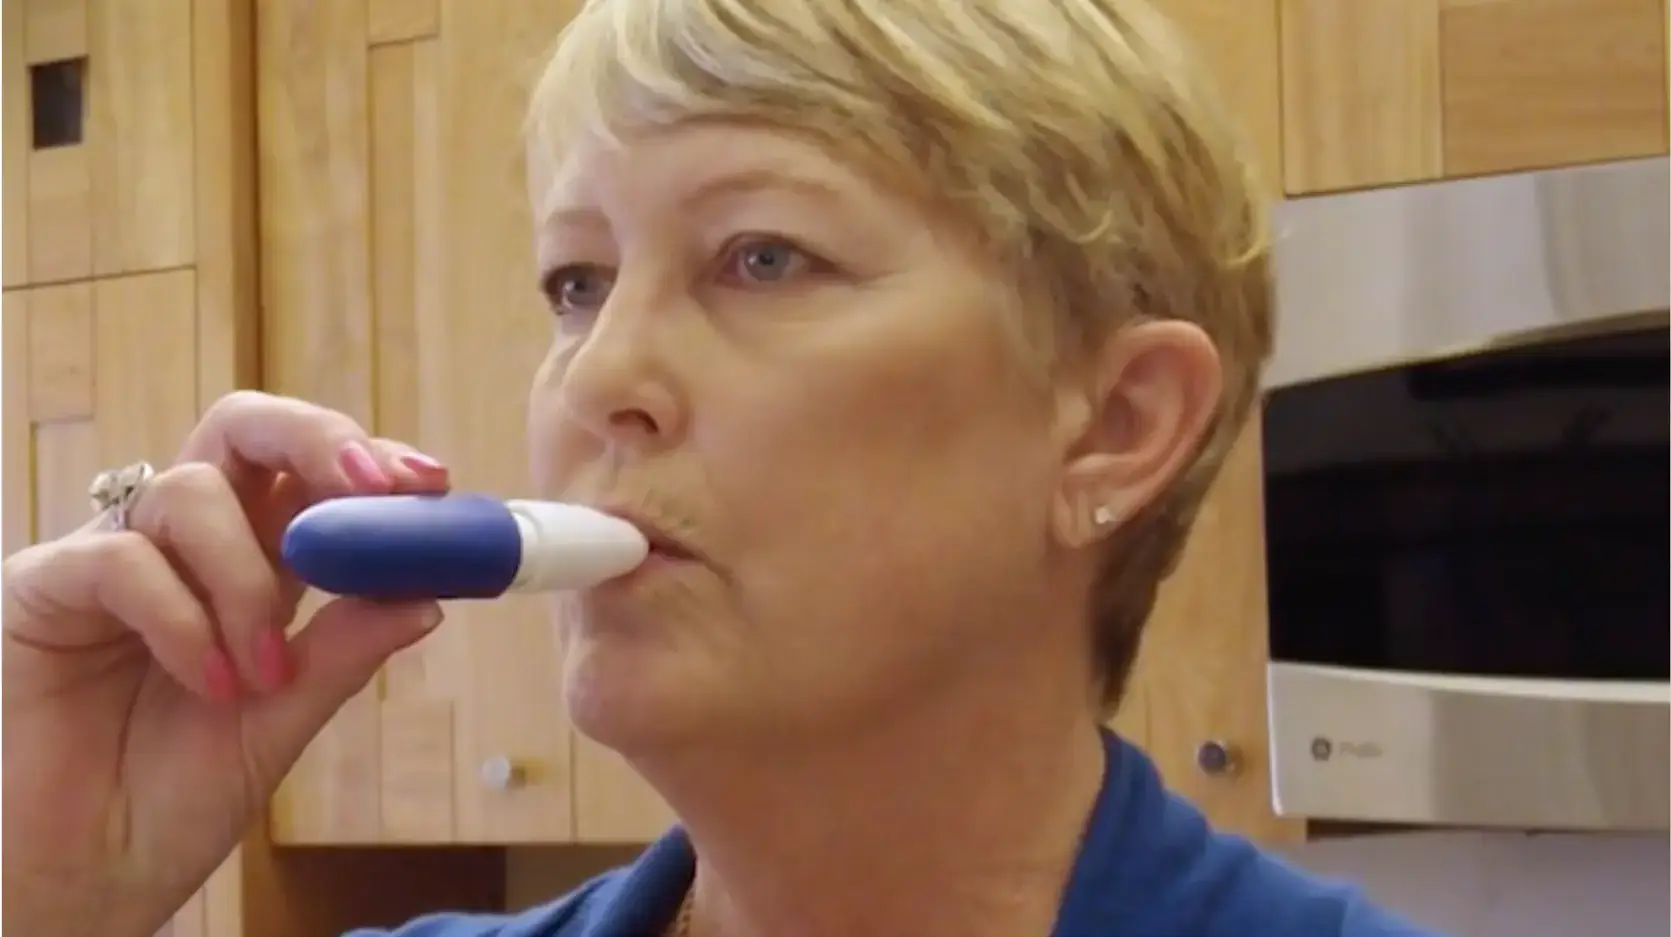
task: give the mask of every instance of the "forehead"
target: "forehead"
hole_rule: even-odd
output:
[[[832,207],[853,200],[882,200],[878,177],[801,135],[762,127],[715,122],[686,124],[628,134],[612,141],[596,135],[580,136],[559,154],[534,151],[530,156],[530,186],[536,222],[543,226],[577,210],[595,211],[608,204],[630,200],[643,203],[681,202],[700,197],[758,191],[781,191],[829,201]]]

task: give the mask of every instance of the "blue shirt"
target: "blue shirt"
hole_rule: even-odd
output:
[[[1195,807],[1167,791],[1149,758],[1108,732],[1105,780],[1064,894],[1052,937],[1436,937],[1369,904],[1355,888],[1310,877],[1241,838],[1215,833]],[[517,915],[437,915],[418,919],[393,932],[357,931],[345,937],[660,937],[669,926],[694,876],[694,853],[682,830],[675,829],[648,848],[632,865],[606,873],[553,903]]]

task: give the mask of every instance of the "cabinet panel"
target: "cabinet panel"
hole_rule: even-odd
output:
[[[1664,0],[1282,0],[1285,190],[1293,195],[1664,154],[1667,149],[1666,6]]]
[[[30,369],[29,295],[26,290],[5,292],[0,313],[0,352],[3,356],[3,400],[4,418],[0,420],[0,436],[3,440],[3,504],[4,534],[0,548],[6,557],[29,545],[33,541],[35,473],[33,418],[29,409]]]
[[[463,485],[499,492],[526,491],[525,403],[532,378],[551,341],[551,318],[538,294],[521,127],[537,67],[577,5],[516,0],[473,0],[444,5],[441,32],[441,170],[447,179],[441,210],[447,236],[447,277],[435,315],[420,319],[420,342],[436,356],[423,362],[424,441],[455,466]],[[452,635],[473,635],[459,661],[470,690],[459,699],[458,762],[461,777],[458,819],[461,836],[510,842],[571,840],[577,808],[571,784],[584,767],[572,754],[572,734],[562,715],[561,658],[548,600],[536,597],[452,609]],[[477,779],[479,768],[497,757],[516,762],[521,781],[502,791]]]
[[[97,281],[94,288],[95,332],[95,420],[101,449],[108,464],[119,465],[140,457],[163,465],[172,461],[200,413],[195,372],[197,366],[195,275],[190,269]]]
[[[1235,4],[1217,0],[1157,0],[1158,6],[1175,20],[1211,71],[1227,107],[1249,141],[1272,195],[1280,193],[1282,178],[1282,128],[1278,0],[1239,0]]]
[[[28,251],[29,229],[27,160],[30,149],[29,137],[31,133],[29,79],[25,40],[27,21],[25,4],[14,0],[3,4],[3,22],[0,26],[0,45],[4,46],[0,59],[0,91],[3,95],[3,171],[4,203],[3,248],[0,252],[4,286],[8,288],[28,283]]]
[[[32,419],[43,422],[89,419],[93,413],[94,386],[93,289],[85,283],[37,288],[29,294],[30,324],[28,332],[28,408]]]
[[[440,29],[440,0],[369,0],[368,17],[368,38],[373,45],[403,42],[414,39],[434,37]]]
[[[169,463],[197,416],[194,273],[183,270],[97,282],[48,286],[8,293],[6,300],[6,380],[8,553],[22,542],[56,538],[77,529],[92,517],[87,485],[99,470],[143,459],[160,465]]]
[[[26,185],[27,283],[40,284],[84,279],[92,274],[94,196],[90,162],[91,150],[87,142],[31,150],[24,161]]]
[[[5,10],[6,285],[10,287],[178,268],[195,262],[197,192],[195,153],[201,119],[213,127],[221,113],[196,109],[193,68],[198,62],[194,10],[205,0],[11,0]],[[208,23],[224,20],[236,1],[222,0],[207,17]],[[201,47],[212,56],[225,46]],[[224,82],[229,68],[212,76]]]
[[[1445,172],[1451,177],[1662,154],[1667,151],[1666,13],[1664,0],[1443,0],[1440,20]]]
[[[26,9],[24,40],[28,60],[31,64],[66,59],[86,54],[87,30],[87,0],[23,0],[14,4]]]
[[[1179,567],[1160,591],[1126,702],[1114,725],[1148,751],[1170,787],[1202,809],[1217,827],[1268,842],[1303,838],[1304,823],[1275,819],[1264,757],[1267,740],[1264,691],[1267,631],[1263,554],[1262,465],[1257,425],[1253,423],[1233,451],[1200,514]],[[1172,13],[1210,63],[1226,101],[1254,144],[1274,200],[1280,192],[1283,151],[1278,3],[1274,0],[1228,4],[1211,0],[1166,0],[1161,7]],[[1197,765],[1197,749],[1208,743],[1222,744],[1236,758],[1231,770],[1207,774]]]
[[[438,6],[387,0],[347,0],[329,5],[286,1],[261,5],[258,25],[265,384],[272,391],[303,396],[348,412],[378,433],[411,442],[449,463],[459,488],[510,495],[527,491],[523,404],[532,375],[549,341],[549,321],[535,291],[520,134],[531,69],[567,17],[566,7],[501,1]],[[272,836],[283,843],[467,842],[565,842],[573,837],[569,727],[561,714],[560,657],[546,601],[525,598],[450,606],[448,623],[418,646],[398,656],[309,749],[273,804]]]
[[[1412,182],[1438,177],[1442,167],[1438,0],[1281,0],[1282,115],[1284,186],[1289,195]]]
[[[161,465],[169,463],[198,415],[196,283],[193,270],[177,271],[7,291],[4,308],[5,553],[10,553],[29,543],[63,536],[85,525],[93,515],[87,485],[100,470],[142,459]],[[202,894],[193,896],[161,933],[167,937],[204,937]]]
[[[259,233],[263,385],[268,391],[301,397],[344,412],[375,431],[376,423],[371,335],[372,311],[368,227],[370,204],[365,0],[338,0],[330,3],[279,2],[258,4],[257,94],[260,204]],[[274,801],[271,833],[278,842],[378,842],[380,832],[378,686],[375,682],[344,707],[306,751]],[[297,618],[302,622],[325,600],[310,594]]]
[[[6,252],[6,286],[61,281],[87,276],[92,267],[91,214],[92,187],[88,148],[83,136],[87,43],[86,0],[17,0],[6,5]]]
[[[87,130],[93,185],[93,241],[95,273],[104,276],[189,265],[195,258],[192,63],[192,0],[88,0],[89,117]]]
[[[1262,453],[1258,419],[1249,422],[1202,509],[1179,568],[1161,590],[1139,665],[1145,674],[1148,751],[1173,791],[1202,807],[1216,827],[1268,844],[1303,840],[1307,826],[1301,821],[1278,818],[1274,813],[1269,770],[1265,686],[1268,632],[1264,531]],[[1221,768],[1203,758],[1204,748],[1216,748],[1226,757]]]

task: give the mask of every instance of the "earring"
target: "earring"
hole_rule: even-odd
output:
[[[1096,508],[1093,514],[1093,521],[1099,527],[1106,527],[1113,524],[1117,519],[1117,515],[1111,506],[1104,505]]]

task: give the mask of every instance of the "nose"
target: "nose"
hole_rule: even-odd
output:
[[[632,303],[619,285],[578,346],[559,379],[559,398],[565,412],[580,427],[607,444],[631,450],[647,450],[663,446],[681,430],[681,408],[666,353],[670,322],[646,303]]]

